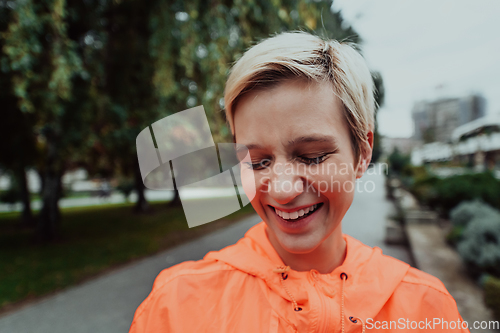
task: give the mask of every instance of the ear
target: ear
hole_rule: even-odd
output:
[[[364,146],[359,148],[361,148],[361,150],[360,157],[357,165],[356,172],[356,177],[357,179],[361,178],[368,168],[370,162],[372,157],[373,148],[374,140],[374,136],[373,131],[369,131],[367,134],[367,142],[365,142]]]

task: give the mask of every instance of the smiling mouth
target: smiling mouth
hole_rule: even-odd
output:
[[[274,207],[269,205],[275,212],[281,218],[286,221],[293,222],[298,221],[312,214],[317,210],[323,205],[323,203],[319,203],[297,211],[288,213],[289,212],[284,212]]]

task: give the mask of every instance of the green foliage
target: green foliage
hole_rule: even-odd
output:
[[[441,179],[435,176],[426,174],[422,177],[417,179],[415,178],[410,188],[411,193],[413,194],[422,205],[431,206],[431,202],[436,196],[436,188],[437,184]]]
[[[194,238],[202,236],[219,228],[226,226],[247,214],[254,213],[253,208],[249,205],[227,217],[218,221],[193,228],[188,227],[181,207],[175,208],[169,207],[164,203],[151,204],[156,214],[139,215],[130,213],[131,205],[127,204],[80,208],[70,208],[62,211],[62,232],[66,241],[48,244],[42,247],[33,244],[31,233],[27,229],[16,228],[19,213],[0,214],[0,308],[28,297],[37,297],[64,288],[100,273],[111,267],[144,257]]]
[[[79,2],[59,0],[24,0],[10,3],[8,16],[9,20],[1,32],[1,69],[8,79],[5,83],[5,99],[15,99],[15,103],[10,103],[8,111],[12,120],[22,112],[25,119],[11,124],[14,131],[21,131],[32,134],[20,136],[28,143],[13,153],[16,164],[7,165],[14,170],[34,164],[43,176],[43,207],[38,221],[40,234],[46,240],[53,239],[57,233],[59,216],[57,202],[60,196],[59,185],[62,174],[83,159],[92,143],[91,138],[94,132],[89,130],[94,119],[95,100],[92,96],[93,84],[98,76],[94,70],[94,63],[87,61],[94,48],[81,41],[88,30],[82,27],[82,22],[87,20],[85,6],[95,12],[99,12],[99,8],[90,3],[83,5]],[[33,146],[37,149],[36,159],[20,160],[20,156],[33,156]]]
[[[85,167],[90,175],[135,177],[138,194],[142,191],[135,150],[135,140],[139,132],[153,122],[171,114],[201,104],[205,107],[215,142],[230,141],[230,134],[222,111],[224,85],[231,66],[255,41],[286,30],[306,30],[331,38],[359,42],[359,37],[351,27],[346,26],[340,13],[330,12],[331,1],[285,0],[243,2],[239,0],[224,1],[182,0],[122,1],[25,0],[8,2],[9,6],[0,6],[0,66],[2,70],[0,100],[12,116],[9,125],[0,126],[0,134],[12,139],[11,133],[20,133],[18,143],[26,149],[24,155],[10,148],[2,148],[1,155],[5,152],[15,157],[5,161],[17,161],[5,167],[35,166],[44,178],[43,213],[39,223],[57,229],[57,185],[63,172],[79,166]],[[37,156],[28,160],[19,160],[21,156]],[[380,105],[382,88],[376,96]],[[375,83],[382,84],[378,75]]]
[[[165,115],[198,105],[203,104],[209,117],[215,141],[223,141],[230,140],[229,133],[222,111],[222,100],[225,82],[231,65],[256,41],[282,31],[302,29],[312,31],[324,36],[342,39],[349,38],[353,41],[358,41],[357,34],[349,27],[345,29],[342,25],[343,21],[339,13],[330,12],[331,1],[312,2],[300,0],[255,1],[244,3],[237,1],[222,2],[197,0],[188,2],[180,1],[169,2],[159,1],[153,11],[149,25],[151,33],[149,48],[154,67],[152,81],[160,110]]]
[[[21,110],[28,112],[43,112],[43,120],[50,121],[59,114],[63,112],[63,103],[71,98],[72,92],[73,77],[82,73],[82,62],[77,53],[77,44],[68,37],[66,19],[65,3],[61,0],[53,0],[37,1],[25,0],[16,2],[11,21],[6,31],[2,35],[4,42],[3,51],[9,61],[8,65],[13,73],[14,92],[19,101]]]
[[[378,129],[378,124],[376,115],[379,108],[383,105],[385,97],[385,90],[383,82],[383,78],[379,72],[373,72],[372,75],[374,81],[375,91],[375,102],[376,104],[375,113],[374,143],[372,154],[372,158],[370,163],[374,163],[378,161],[378,160],[382,154],[381,138]]]
[[[314,6],[317,6],[317,12],[315,13],[316,17],[307,19],[306,20],[307,27],[314,30],[317,35],[327,38],[334,39],[341,41],[346,41],[360,44],[362,40],[355,30],[344,21],[341,12],[332,12],[330,9],[333,1],[320,1]],[[291,17],[297,17],[297,11],[292,11],[290,14]],[[300,9],[303,11],[305,9],[303,5]],[[307,6],[311,6],[310,2]],[[319,11],[319,17],[317,16]]]
[[[478,200],[472,201],[466,201],[462,202],[457,206],[450,211],[450,217],[452,225],[459,227],[466,227],[471,220],[475,218],[483,218],[489,215],[498,215],[499,212],[488,205]]]
[[[406,176],[412,177],[416,180],[424,179],[424,178],[428,177],[429,174],[425,165],[419,166],[407,165],[404,170]]]
[[[0,142],[5,143],[0,145],[0,164],[5,170],[23,169],[28,165],[32,165],[37,157],[37,153],[35,145],[35,136],[33,132],[34,119],[32,115],[24,113],[17,106],[18,100],[14,94],[14,90],[12,86],[14,77],[9,65],[9,59],[3,51],[0,55],[0,102],[2,113],[2,120],[0,123]],[[2,32],[6,31],[12,18],[12,7],[15,3],[9,1],[10,5],[0,3],[0,50],[3,50],[5,45],[5,39]]]
[[[395,147],[393,151],[388,157],[389,170],[389,174],[401,175],[403,171],[406,167],[410,165],[410,155],[405,154],[401,153],[397,147]]]
[[[500,279],[490,276],[486,281],[484,285],[484,298],[486,305],[492,309],[496,320],[500,320]]]
[[[455,245],[460,241],[465,230],[470,221],[476,218],[482,219],[483,218],[487,218],[489,216],[499,216],[499,212],[488,205],[478,200],[473,201],[466,201],[462,202],[457,206],[450,211],[450,218],[452,226],[452,230],[450,232],[447,236],[448,243]]]
[[[129,195],[131,194],[135,187],[134,185],[134,181],[130,179],[121,179],[119,183],[116,188],[119,192],[123,194],[126,200],[128,200]]]
[[[455,246],[456,246],[458,242],[462,239],[462,237],[465,227],[461,226],[452,226],[451,230],[449,232],[446,236],[446,240],[450,245]]]
[[[497,211],[496,213],[484,216],[476,216],[469,222],[462,235],[462,237],[457,246],[458,251],[474,275],[478,275],[484,272],[500,277],[500,215]]]
[[[459,175],[444,178],[440,178],[431,175],[417,180],[412,185],[411,190],[416,196],[421,203],[427,205],[436,210],[444,217],[448,217],[451,210],[463,201],[469,201],[479,199],[493,207],[500,208],[500,181],[495,178],[491,172]]]

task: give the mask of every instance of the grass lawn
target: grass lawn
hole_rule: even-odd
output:
[[[108,269],[157,252],[197,237],[232,223],[244,216],[254,212],[250,205],[220,220],[189,229],[182,208],[169,208],[166,203],[152,203],[152,213],[143,215],[133,214],[131,204],[120,204],[104,206],[71,208],[62,210],[61,236],[59,241],[49,244],[42,245],[34,243],[34,230],[19,228],[19,213],[8,213],[0,214],[0,311],[9,309],[21,301],[35,298],[80,282]]]

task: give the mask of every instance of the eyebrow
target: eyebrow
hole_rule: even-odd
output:
[[[339,146],[338,145],[336,138],[332,136],[326,135],[313,135],[309,136],[304,136],[288,141],[287,147],[293,146],[306,143],[319,142],[323,142],[330,143],[335,146]],[[256,144],[248,144],[243,147],[239,147],[235,150],[238,152],[245,150],[245,148],[249,150],[258,149],[264,149],[264,146]]]
[[[337,145],[337,141],[335,137],[327,135],[312,135],[310,136],[303,136],[289,141],[287,145],[288,146],[292,146],[305,143],[318,142],[325,142],[330,143],[334,145]]]
[[[264,149],[264,146],[258,145],[259,144],[254,144],[244,145],[240,144],[236,149],[236,152],[237,154],[245,151],[249,151],[253,149]]]

